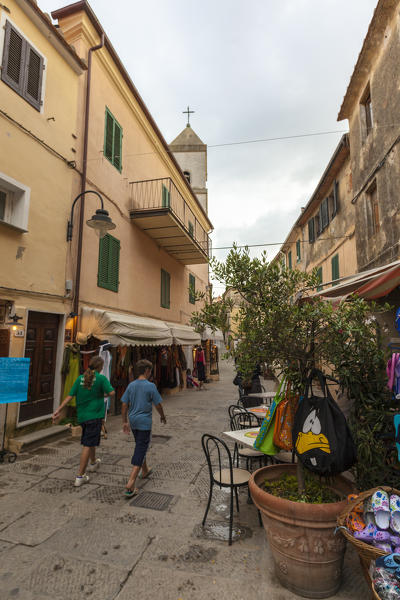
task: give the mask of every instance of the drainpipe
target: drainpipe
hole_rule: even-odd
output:
[[[81,180],[81,193],[85,192],[86,185],[87,167],[88,138],[89,122],[90,97],[91,79],[92,53],[104,47],[105,37],[102,32],[101,42],[97,45],[90,48],[88,52],[88,64],[86,84],[85,117],[84,128],[83,151],[82,173]],[[82,252],[83,229],[84,219],[85,196],[81,196],[81,201],[78,232],[77,261],[75,280],[75,290],[73,306],[73,311],[77,316],[79,309],[80,283]],[[76,330],[73,335],[76,336]],[[77,327],[77,321],[75,323]]]

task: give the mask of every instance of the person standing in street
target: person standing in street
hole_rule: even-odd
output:
[[[164,413],[161,403],[162,399],[155,385],[148,380],[151,375],[153,366],[150,361],[144,359],[139,361],[136,366],[138,375],[137,379],[129,384],[124,394],[121,399],[122,405],[122,410],[123,432],[127,434],[132,431],[135,441],[135,447],[131,462],[132,466],[131,473],[124,492],[126,497],[131,497],[137,494],[138,490],[135,486],[136,480],[140,471],[143,479],[148,477],[153,470],[147,466],[146,455],[151,438],[152,420],[152,406],[154,405],[160,416],[161,423],[166,423],[166,419]]]
[[[206,381],[205,368],[205,358],[204,351],[201,345],[198,345],[195,352],[195,365],[197,373],[197,378],[199,382],[199,389],[202,390],[206,389],[204,386],[204,382]]]
[[[72,398],[76,396],[77,419],[82,428],[81,443],[83,447],[81,452],[79,472],[75,479],[74,486],[79,487],[90,480],[85,470],[94,471],[98,470],[101,460],[95,456],[96,449],[100,444],[101,430],[105,413],[104,396],[114,396],[115,392],[106,377],[100,374],[104,363],[102,358],[96,356],[91,359],[88,369],[76,379],[68,395],[53,414],[53,421],[57,420],[63,408]]]

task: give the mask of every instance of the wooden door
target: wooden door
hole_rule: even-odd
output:
[[[10,334],[10,330],[7,328],[3,329],[0,329],[0,357],[8,357],[9,355]]]
[[[57,344],[59,320],[59,316],[47,313],[29,312],[28,325],[27,324],[25,357],[30,358],[30,368],[28,392],[28,401],[20,404],[19,422],[21,422],[51,414],[53,410],[54,400],[54,383],[57,352]]]

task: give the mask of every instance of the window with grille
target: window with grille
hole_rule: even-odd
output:
[[[169,309],[170,307],[170,274],[162,268],[161,270],[161,307]]]
[[[111,291],[118,292],[119,286],[119,272],[120,250],[120,241],[114,237],[108,234],[100,239],[99,248],[98,279],[98,286],[107,289]]]
[[[334,282],[339,279],[339,256],[337,253],[336,255],[332,257],[331,261],[332,277],[332,281]]]
[[[5,29],[4,48],[1,69],[1,79],[36,109],[40,111],[42,103],[42,95],[43,73],[45,67],[44,58],[11,24],[7,19]]]
[[[122,136],[123,138],[122,128],[106,106],[105,123],[104,148],[104,154],[109,161],[121,172],[122,170]]]
[[[189,301],[191,304],[195,304],[195,276],[194,276],[191,274],[189,274]]]

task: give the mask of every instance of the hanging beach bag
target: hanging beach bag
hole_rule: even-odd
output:
[[[307,383],[304,397],[300,402],[295,416],[292,436],[296,454],[305,467],[321,475],[334,475],[349,469],[356,462],[356,452],[354,442],[345,417],[333,398],[328,388],[324,374],[320,371],[314,370],[311,374]],[[323,397],[315,396],[312,389],[312,381],[316,376],[319,380]]]
[[[275,421],[276,410],[283,398],[282,387],[284,390],[284,380],[282,380],[280,384],[277,392],[272,402],[268,412],[262,424],[258,435],[254,443],[254,448],[268,455],[274,455],[279,452],[279,448],[277,448],[273,442],[273,438]]]
[[[292,431],[299,398],[299,396],[292,393],[290,387],[290,383],[289,383],[286,390],[285,399],[280,402],[276,410],[275,423],[273,438],[274,445],[282,450],[289,451],[293,450],[292,437]]]

